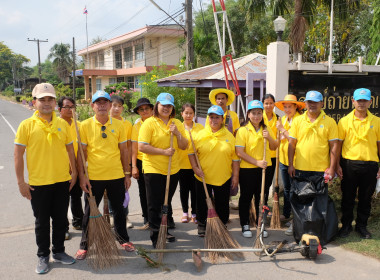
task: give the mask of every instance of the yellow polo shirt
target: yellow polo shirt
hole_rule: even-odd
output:
[[[287,166],[289,165],[288,154],[288,149],[289,143],[288,139],[284,137],[281,141],[280,144],[280,150],[279,159],[281,163]],[[297,111],[290,122],[289,123],[287,116],[283,116],[281,119],[281,121],[284,127],[288,132],[294,119],[300,115]],[[280,140],[282,135],[283,134],[280,134]]]
[[[367,161],[372,161],[379,162],[378,152],[378,142],[380,142],[380,118],[376,116],[371,117],[370,121],[368,116],[362,121],[353,114],[350,114],[340,119],[338,126],[339,140],[343,141],[342,150],[342,157],[346,159],[352,160]],[[363,139],[358,139],[356,135],[364,135]],[[352,129],[356,129],[356,133],[353,132]],[[366,131],[368,127],[368,133]]]
[[[132,128],[131,137],[131,141],[134,142],[138,142],[138,138],[140,129],[143,122],[141,118],[136,121]],[[138,150],[137,157],[137,159],[142,160],[143,158],[143,153]]]
[[[68,154],[65,146],[71,144],[72,140],[68,123],[62,119],[57,117],[53,111],[53,120],[55,119],[57,123],[57,133],[52,135],[52,143],[50,144],[47,139],[48,132],[43,129],[42,125],[48,128],[52,127],[53,121],[49,123],[45,120],[37,116],[38,112],[36,110],[34,117],[29,118],[21,122],[18,128],[15,138],[14,143],[26,147],[26,158],[29,180],[29,184],[33,186],[47,185],[67,181],[71,179],[70,172],[70,166]]]
[[[230,115],[230,117],[232,120],[233,132],[235,132],[240,126],[240,124],[238,116],[234,111],[228,110],[224,113],[224,123],[226,128],[228,128],[228,124],[225,123],[228,111]],[[205,127],[209,126],[209,117],[207,116],[205,124]]]
[[[185,130],[181,122],[177,119],[173,118],[169,120],[167,124],[166,124],[159,118],[152,116],[143,122],[141,126],[138,138],[138,142],[141,143],[148,144],[154,147],[162,149],[166,149],[170,147],[170,132],[169,128],[171,123],[174,122],[177,128],[183,137],[185,137]],[[143,173],[156,173],[164,175],[167,175],[168,169],[169,160],[169,156],[159,155],[155,155],[147,154],[143,153]],[[173,135],[173,148],[176,150],[172,157],[171,170],[170,175],[175,174],[180,170],[179,164],[179,160],[178,151],[179,149],[177,141],[177,137]]]
[[[263,113],[265,125],[268,127],[270,127],[273,132],[275,137],[273,137],[273,139],[277,140],[277,130],[276,123],[278,119],[276,114],[273,111],[273,115],[271,120],[268,120],[265,110],[264,109]],[[276,158],[276,150],[270,150],[271,159],[272,158]]]
[[[125,177],[120,156],[120,150],[118,145],[127,141],[127,133],[123,122],[114,118],[109,117],[108,121],[104,125],[106,128],[104,132],[107,136],[107,138],[103,138],[101,128],[103,126],[95,117],[87,119],[81,123],[80,129],[81,143],[87,146],[87,156],[89,179],[92,180],[112,180]]]
[[[71,137],[73,140],[73,145],[76,158],[77,156],[78,148],[78,144],[76,130],[73,118],[70,125],[69,125]],[[78,129],[79,131],[80,126],[80,122],[78,121],[77,120]]]
[[[205,182],[211,185],[220,186],[224,184],[227,180],[231,178],[232,172],[232,161],[240,161],[235,152],[235,137],[224,127],[217,132],[212,134],[210,127],[206,128],[200,131],[194,138],[194,142],[202,169],[205,176]],[[190,150],[189,154],[194,154],[192,146]],[[202,179],[195,175],[198,180],[202,182]]]
[[[311,123],[309,118],[307,116],[307,111],[302,116],[295,118],[289,131],[290,137],[297,139],[296,150],[295,152],[296,156],[294,163],[295,169],[305,171],[313,171],[324,172],[330,165],[330,152],[329,141],[338,140],[338,132],[337,125],[334,119],[326,115],[325,115],[317,122]],[[312,124],[314,124],[313,129],[308,129],[307,127]],[[320,114],[324,113],[322,110]]]
[[[179,163],[180,169],[192,169],[188,156],[189,153],[194,152],[189,150],[190,147],[191,149],[191,145],[188,145],[188,149],[184,150],[179,150]],[[197,123],[193,122],[193,126],[191,130],[192,137],[194,140],[195,135],[197,134],[204,128],[202,124]],[[185,131],[186,135],[186,139],[187,138],[189,143],[191,143],[190,134],[189,136],[189,131],[185,129],[185,127],[184,126]]]
[[[236,138],[235,147],[243,147],[246,154],[253,158],[257,160],[262,160],[264,155],[264,139],[262,135],[263,131],[261,127],[257,132],[250,121],[246,126],[240,128],[236,134]],[[268,166],[272,166],[270,150],[268,141],[267,140],[266,151],[266,159]],[[259,168],[256,166],[243,160],[241,160],[240,164],[240,168]],[[275,139],[275,136],[271,128],[267,125],[267,130],[272,138]]]
[[[130,121],[125,119],[123,119],[123,123],[127,133],[127,140],[130,141],[131,141],[132,125]]]

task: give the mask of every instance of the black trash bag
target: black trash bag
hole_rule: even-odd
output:
[[[296,177],[293,178],[290,194],[290,201],[293,213],[293,234],[297,243],[300,241],[303,234],[317,235],[322,246],[331,241],[336,235],[338,231],[338,219],[334,204],[332,200],[328,195],[328,189],[327,184],[324,183],[324,177],[317,175],[306,178]]]

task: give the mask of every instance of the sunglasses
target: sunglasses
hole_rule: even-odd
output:
[[[102,134],[101,132],[102,138],[107,138],[107,135],[104,131],[106,130],[106,126],[103,125],[101,128],[101,130]]]

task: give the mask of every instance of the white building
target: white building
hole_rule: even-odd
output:
[[[184,54],[184,49],[179,46],[179,39],[184,38],[184,30],[181,26],[175,25],[150,25],[114,38],[92,45],[77,52],[81,56],[85,62],[85,68],[81,73],[84,77],[85,88],[86,92],[86,99],[91,97],[96,90],[103,90],[107,85],[122,82],[126,82],[131,89],[136,88],[138,84],[139,77],[152,70],[153,66],[158,66],[165,63],[169,69],[175,67],[180,61]]]

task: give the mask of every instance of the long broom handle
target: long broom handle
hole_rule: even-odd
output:
[[[169,158],[168,170],[166,184],[165,194],[164,205],[168,205],[168,198],[170,182],[171,165],[172,163],[172,154]],[[173,148],[173,134],[171,131],[170,136],[170,148]]]
[[[279,144],[276,150],[276,161],[275,178],[275,187],[278,187],[279,186],[278,182],[279,174],[279,156],[280,150],[280,146]],[[280,133],[278,129],[277,134],[277,138],[279,141],[280,137]]]
[[[260,201],[260,205],[264,205],[264,200],[265,184],[265,175],[266,169],[263,168],[262,171],[262,177],[261,190]],[[263,160],[266,160],[266,152],[267,140],[268,139],[264,138],[264,147]]]
[[[83,149],[79,132],[77,122],[77,118],[75,108],[72,108],[72,110],[76,132],[78,143],[78,148],[83,166],[85,174],[85,176],[89,179],[88,171],[86,166],[86,162],[84,154]],[[89,188],[89,192],[91,197],[93,196],[92,191],[90,186]]]
[[[189,133],[189,134],[193,148],[197,164],[200,170],[203,172],[202,167],[201,167],[197,153],[194,142],[193,141],[192,135],[190,129],[189,130],[188,129]],[[206,196],[206,199],[209,199],[210,198],[209,195],[205,181],[205,180],[203,177],[202,180]]]

